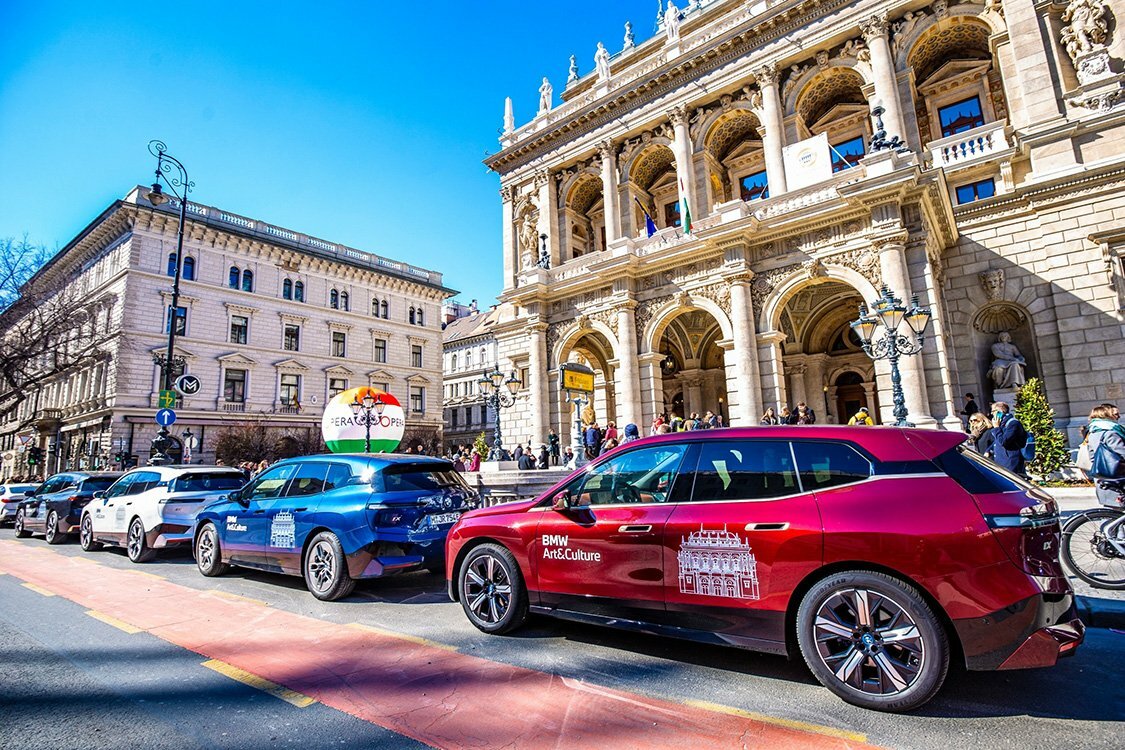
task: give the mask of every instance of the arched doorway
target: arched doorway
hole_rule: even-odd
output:
[[[616,400],[615,377],[616,373],[614,347],[607,335],[596,329],[586,329],[561,347],[558,359],[559,363],[572,362],[590,367],[594,372],[594,391],[589,406],[593,411],[594,419],[603,427],[610,422],[617,422],[618,410]],[[573,407],[559,398],[555,403],[556,408],[552,418],[563,445],[569,444],[574,430],[574,418]],[[526,440],[528,436],[512,435],[513,440]]]
[[[848,370],[838,375],[830,388],[829,401],[835,403],[835,413],[837,423],[844,424],[863,407],[867,408],[870,416],[877,424],[879,419],[876,401],[877,395],[873,381],[866,380],[859,372]]]
[[[724,349],[718,344],[724,337],[719,322],[706,309],[690,308],[669,319],[655,337],[656,351],[663,355],[660,368],[664,412],[686,418],[695,413],[702,419],[709,410],[714,414],[723,414],[722,405],[727,401],[727,378]]]

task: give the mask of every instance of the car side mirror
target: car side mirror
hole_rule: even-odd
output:
[[[228,495],[228,499],[236,502],[245,507],[249,505],[249,499],[241,489],[232,492]]]
[[[92,496],[93,499],[106,499],[106,490],[100,490],[94,492]]]
[[[571,500],[569,492],[566,490],[562,490],[554,496],[552,503],[552,509],[556,511],[563,511],[568,510],[571,506]]]

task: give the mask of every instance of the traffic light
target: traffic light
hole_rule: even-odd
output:
[[[28,447],[27,461],[29,466],[39,465],[42,461],[43,456],[42,455],[43,452],[41,448],[36,446]]]

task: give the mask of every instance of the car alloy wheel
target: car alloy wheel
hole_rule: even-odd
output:
[[[64,535],[59,532],[57,512],[51,511],[48,516],[45,529],[45,538],[48,544],[58,544],[65,540]]]
[[[154,550],[148,548],[143,525],[139,518],[135,518],[130,525],[127,537],[127,553],[130,560],[135,563],[142,563],[152,559],[155,554]]]
[[[92,529],[92,521],[89,515],[85,515],[81,518],[79,537],[80,546],[85,551],[93,551],[100,548],[100,544],[94,541]]]
[[[26,538],[31,536],[31,533],[25,529],[24,509],[21,506],[17,511],[14,523],[15,535],[18,538]]]
[[[324,591],[330,587],[335,577],[337,564],[334,551],[326,541],[322,540],[314,544],[310,552],[309,568],[314,588],[318,591]]]
[[[462,564],[458,576],[460,601],[467,616],[476,627],[485,632],[497,634],[513,630],[524,622],[527,616],[527,597],[518,564],[508,549],[496,544],[485,544],[473,549]]]
[[[229,565],[221,561],[221,555],[216,528],[213,524],[207,523],[201,531],[197,539],[195,549],[195,556],[198,568],[203,575],[210,577],[222,575],[229,569]]]
[[[304,566],[304,575],[307,586],[314,597],[324,601],[333,601],[345,597],[354,589],[355,581],[349,574],[345,554],[337,536],[330,532],[320,532],[312,540],[305,554]]]

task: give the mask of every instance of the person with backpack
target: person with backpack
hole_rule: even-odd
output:
[[[870,415],[867,407],[860,407],[858,411],[849,419],[848,425],[853,426],[873,426],[874,422]]]
[[[1091,467],[1088,473],[1095,480],[1097,496],[1100,504],[1114,507],[1121,507],[1118,497],[1125,493],[1125,432],[1125,428],[1118,422],[1121,413],[1115,405],[1106,403],[1094,407],[1090,414],[1087,441],[1091,462]]]
[[[1009,404],[1002,402],[996,402],[991,405],[994,427],[992,450],[995,463],[1022,477],[1026,477],[1026,462],[1024,451],[1029,441],[1026,429],[1010,411]]]

